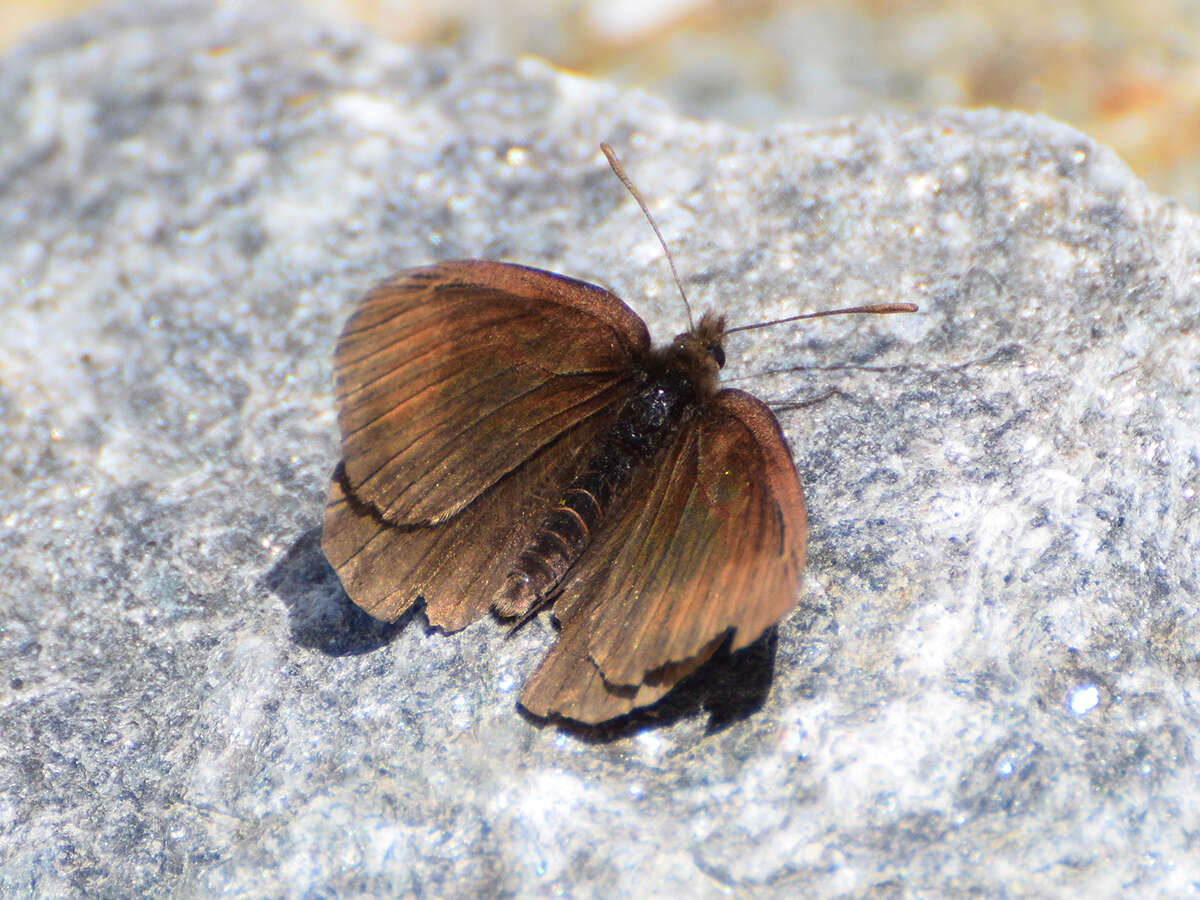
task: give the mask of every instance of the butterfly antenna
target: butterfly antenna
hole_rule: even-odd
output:
[[[657,237],[663,249],[670,267],[673,278],[685,305],[689,322],[689,330],[694,328],[690,303],[679,279],[673,259],[667,244],[653,218],[644,200],[626,173],[611,146],[606,143],[601,143],[600,147],[615,174],[637,202]]]
[[[795,315],[774,320],[726,328],[725,334],[774,326],[800,320],[817,318],[829,316],[855,314],[885,314],[918,312],[919,308],[916,304],[908,302],[890,303],[859,306]]]

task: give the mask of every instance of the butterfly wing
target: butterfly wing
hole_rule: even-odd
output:
[[[589,724],[598,724],[650,705],[659,700],[680,681],[708,660],[724,641],[724,634],[715,639],[692,658],[680,664],[664,666],[647,674],[645,681],[636,686],[614,684],[607,681],[587,652],[588,634],[581,628],[564,628],[560,632],[555,645],[523,689],[521,703],[528,711],[543,718],[555,715]]]
[[[374,507],[357,499],[347,479],[344,465],[339,464],[329,487],[322,536],[322,549],[352,601],[376,618],[391,622],[408,610],[419,595],[425,598],[425,613],[430,624],[447,632],[459,630],[485,614],[509,571],[509,563],[532,538],[546,510],[551,508],[601,434],[611,428],[612,412],[603,412],[580,424],[495,485],[457,515],[436,525],[396,525],[385,520]]]
[[[653,466],[640,467],[625,495],[627,500],[565,581],[553,610],[561,629],[555,645],[524,688],[520,703],[537,716],[559,715],[585,722],[603,721],[654,701],[706,660],[732,631],[732,650],[748,645],[796,604],[804,557],[806,527],[801,487],[777,420],[763,403],[745,392],[725,389],[710,402],[700,416],[686,424]]]
[[[485,612],[513,557],[532,537],[542,517],[580,465],[580,458],[610,426],[623,401],[631,394],[650,340],[644,324],[619,298],[595,286],[531,268],[469,260],[402,272],[370,291],[348,322],[335,355],[335,383],[344,457],[330,484],[321,545],[352,600],[377,618],[395,620],[421,595],[431,623],[448,631],[461,628]]]
[[[462,261],[405,271],[373,288],[348,320],[335,352],[334,377],[346,481],[357,499],[375,508],[384,520],[396,524],[436,523],[448,519],[573,427],[628,396],[631,364],[645,357],[651,342],[643,321],[616,296],[596,286],[535,269],[488,261]]]

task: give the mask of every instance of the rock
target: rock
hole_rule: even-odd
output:
[[[0,892],[119,894],[676,895],[857,895],[894,890],[939,894],[1184,893],[1198,884],[1195,754],[1200,537],[1199,228],[1193,214],[1148,192],[1110,152],[1048,119],[998,111],[886,114],[748,133],[684,118],[651,98],[568,75],[534,61],[487,65],[452,50],[397,47],[282,6],[129,5],[94,12],[12,52],[1,66],[0,229],[0,537],[4,574],[0,605]],[[405,266],[458,257],[505,258],[604,283],[626,298],[664,340],[685,320],[654,237],[596,149],[609,140],[654,209],[695,306],[720,308],[735,323],[874,300],[915,300],[919,315],[774,327],[730,340],[730,381],[778,403],[807,493],[811,536],[802,607],[750,653],[718,665],[653,714],[598,733],[539,724],[517,714],[514,697],[553,636],[544,620],[511,635],[488,621],[451,636],[428,633],[418,613],[386,626],[350,607],[318,549],[323,492],[339,451],[328,380],[332,344],[355,299],[375,280]]]

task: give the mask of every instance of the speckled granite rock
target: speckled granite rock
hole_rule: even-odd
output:
[[[251,7],[129,4],[72,23],[5,58],[0,74],[0,236],[0,894],[653,896],[939,894],[1183,894],[1200,890],[1197,783],[1200,503],[1200,229],[1194,216],[1148,193],[1110,153],[1049,120],[992,112],[889,115],[748,134],[680,118],[657,102],[527,63],[484,65],[448,52],[396,47],[265,2]],[[599,734],[542,726],[516,714],[515,693],[552,636],[542,621],[510,637],[486,621],[452,637],[428,634],[419,615],[386,627],[350,608],[317,548],[323,493],[338,451],[328,383],[331,345],[356,296],[375,279],[406,265],[462,256],[508,258],[608,283],[665,338],[683,318],[652,235],[595,150],[612,141],[658,214],[695,303],[720,307],[734,322],[879,298],[919,301],[922,314],[753,332],[730,342],[734,382],[792,407],[782,413],[809,498],[810,562],[802,607],[751,653],[717,666],[656,714]]]

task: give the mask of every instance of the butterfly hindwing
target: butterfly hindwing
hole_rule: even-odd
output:
[[[340,464],[329,486],[322,536],[322,549],[352,601],[376,618],[393,621],[409,609],[419,595],[424,598],[426,617],[433,626],[452,633],[485,615],[516,554],[530,541],[543,514],[556,500],[563,484],[569,480],[601,434],[611,427],[611,412],[603,412],[582,423],[491,488],[455,516],[435,525],[398,526],[384,520],[374,508],[356,499]]]

